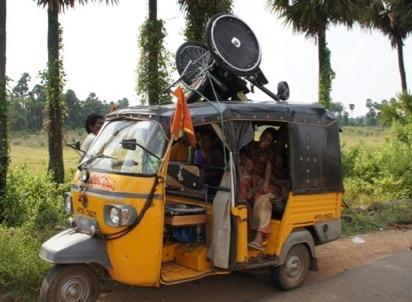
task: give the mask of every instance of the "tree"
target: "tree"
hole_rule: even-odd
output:
[[[141,97],[141,101],[143,104],[147,101],[150,105],[170,103],[170,96],[169,91],[163,91],[165,86],[170,82],[169,72],[170,66],[170,56],[164,46],[164,39],[166,36],[166,32],[163,20],[157,20],[157,0],[149,0],[149,12],[148,17],[141,26],[139,40],[140,55],[137,72],[138,76],[137,83],[137,94]]]
[[[412,95],[405,92],[400,94],[395,98],[393,98],[389,101],[382,101],[378,108],[380,112],[378,116],[379,122],[384,125],[391,125],[395,121],[404,124],[412,122]]]
[[[6,76],[6,7],[6,0],[2,0],[0,3],[0,199],[4,195],[6,187],[7,172],[9,160],[8,153],[9,148],[8,143],[8,135],[7,133],[8,129],[7,110],[8,104],[6,86],[7,79]]]
[[[125,108],[129,106],[129,100],[126,98],[121,98],[123,99],[119,99],[116,103],[116,105],[118,109]]]
[[[330,111],[338,115],[338,117],[341,117],[343,110],[344,112],[344,107],[342,103],[338,102],[332,102],[330,107]]]
[[[332,81],[335,77],[335,73],[332,69],[330,62],[330,51],[327,46],[326,37],[326,32],[330,24],[344,24],[350,27],[354,21],[361,3],[366,0],[318,0],[314,1],[300,0],[267,0],[267,6],[272,12],[276,12],[284,19],[286,24],[290,24],[295,32],[300,32],[305,33],[306,37],[316,38],[318,46],[319,74],[319,102],[329,110],[331,103],[330,93],[332,85]]]
[[[73,7],[76,2],[80,4],[86,4],[88,0],[35,0],[39,6],[47,7],[48,15],[48,65],[46,79],[46,92],[49,118],[48,125],[49,162],[48,169],[52,172],[54,180],[59,183],[64,182],[64,175],[63,152],[62,145],[63,141],[62,128],[62,102],[63,104],[62,90],[64,85],[63,78],[63,68],[60,56],[62,36],[62,32],[58,18],[60,12],[70,7]],[[106,0],[105,3],[116,3],[118,0]]]
[[[17,85],[12,89],[13,96],[15,96],[23,98],[27,97],[29,90],[29,83],[31,79],[31,76],[27,73],[23,73],[21,77],[18,81]]]
[[[69,89],[70,90],[67,90],[64,96],[64,100],[66,116],[65,123],[68,127],[73,128],[84,123],[85,120],[82,108],[82,105],[80,101],[73,90]]]
[[[376,126],[377,124],[377,118],[378,112],[377,114],[378,105],[377,103],[372,101],[371,99],[367,99],[366,102],[366,107],[369,109],[367,115],[366,113],[365,119],[366,125],[371,126]]]
[[[342,125],[346,125],[345,126],[349,125],[349,115],[347,111],[344,111],[342,117]]]
[[[353,119],[353,111],[355,107],[355,104],[351,103],[350,105],[349,103],[349,108],[351,112],[351,116]]]
[[[401,80],[402,91],[407,93],[407,84],[403,51],[404,41],[412,32],[412,6],[410,0],[373,0],[363,8],[363,14],[360,18],[361,25],[367,28],[380,30],[385,35],[389,38],[392,47],[397,49],[398,55],[398,62]]]
[[[89,95],[86,99],[83,104],[83,111],[85,115],[84,121],[88,114],[95,113],[102,115],[103,116],[110,111],[110,105],[105,102],[100,101],[96,94],[92,92]]]
[[[180,5],[180,9],[185,13],[186,17],[186,23],[185,36],[187,41],[196,41],[200,42],[205,43],[205,31],[206,25],[209,19],[215,15],[219,13],[227,13],[231,12],[232,8],[232,0],[219,0],[221,1],[213,0],[214,1],[206,0],[178,0],[178,4]]]

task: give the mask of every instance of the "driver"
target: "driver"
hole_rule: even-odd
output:
[[[104,120],[103,116],[100,115],[95,113],[91,113],[86,119],[85,126],[86,131],[88,134],[81,146],[80,149],[85,152],[88,150],[94,141],[97,135],[102,127]]]

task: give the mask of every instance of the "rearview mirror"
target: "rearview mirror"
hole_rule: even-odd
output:
[[[80,149],[81,147],[80,141],[77,141],[71,144],[66,144],[66,146],[70,147],[77,151],[83,151]]]
[[[76,141],[74,144],[75,149],[80,150],[81,146],[80,141]]]
[[[136,150],[136,139],[122,139],[121,144],[123,149],[135,151],[133,150]]]
[[[285,101],[285,100],[289,99],[290,93],[289,86],[287,82],[286,81],[282,81],[278,83],[278,94],[277,94],[281,100]]]

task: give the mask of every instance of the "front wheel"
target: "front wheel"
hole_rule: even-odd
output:
[[[99,292],[99,281],[95,271],[88,266],[83,264],[79,265],[56,265],[43,280],[40,292],[40,300],[46,302],[94,302],[97,300]]]
[[[309,270],[310,258],[309,252],[305,245],[300,244],[294,246],[290,249],[283,265],[273,269],[272,275],[275,281],[276,286],[280,289],[284,290],[288,290],[296,288],[300,286],[304,281]]]

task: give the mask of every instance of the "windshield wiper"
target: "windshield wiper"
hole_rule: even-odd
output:
[[[106,155],[102,153],[98,153],[90,157],[89,159],[82,163],[77,167],[79,171],[86,167],[90,165],[90,163],[94,161],[95,159],[102,158],[114,159],[117,160],[117,159],[118,158],[107,155]]]

